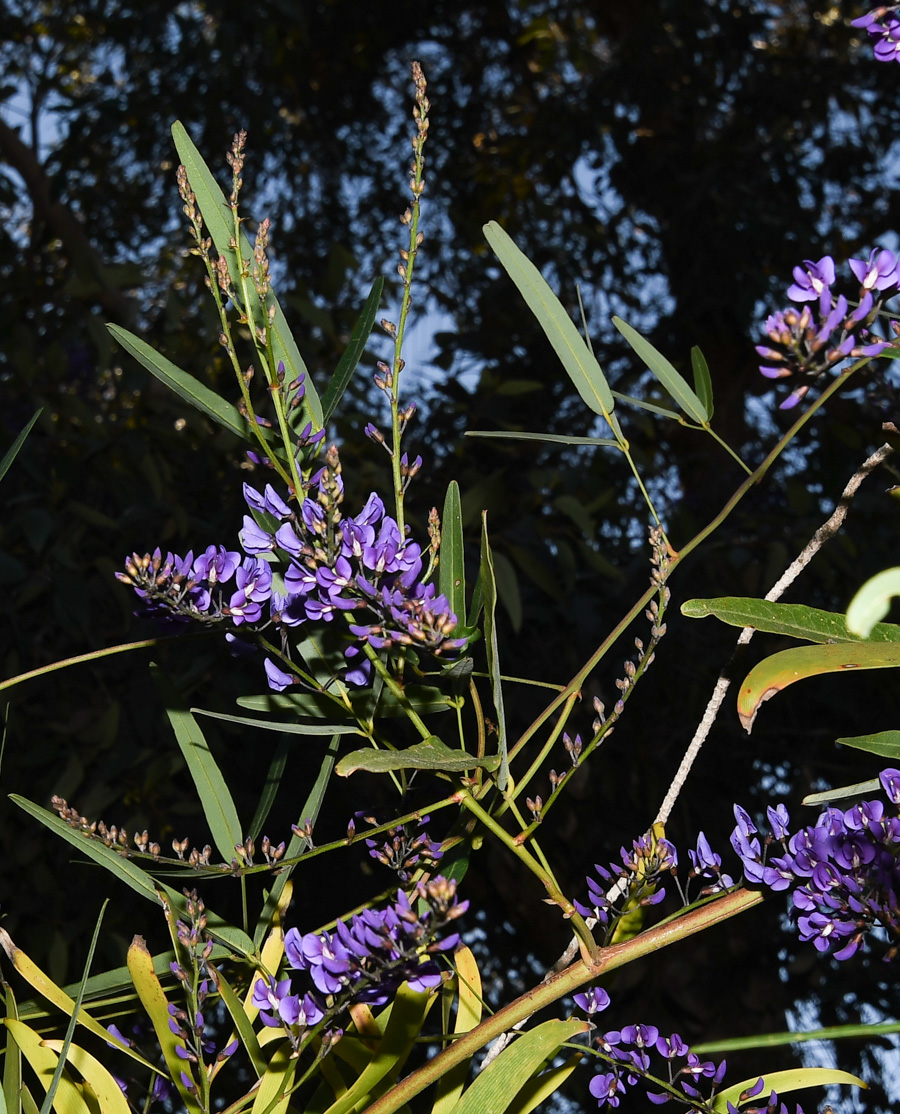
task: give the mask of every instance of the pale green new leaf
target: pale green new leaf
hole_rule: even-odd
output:
[[[172,134],[179,157],[186,170],[189,183],[196,196],[197,204],[217,252],[227,260],[232,280],[237,290],[242,289],[234,249],[230,246],[234,231],[233,214],[224,194],[181,123],[177,121],[172,127]],[[301,375],[305,376],[305,394],[302,402],[317,430],[323,427],[322,405],[274,292],[270,290],[266,300],[267,311],[274,307],[275,313],[270,330],[273,357],[276,363],[284,362],[286,382],[291,382]],[[253,260],[253,246],[242,231],[240,246],[243,258]],[[259,306],[250,308],[258,325],[265,325]]]
[[[449,602],[451,611],[456,615],[461,625],[465,619],[465,574],[462,514],[459,486],[455,480],[449,483],[444,502],[441,523],[440,563],[438,569],[440,595],[444,595]]]
[[[243,440],[250,440],[249,426],[236,407],[191,375],[178,367],[138,337],[117,325],[110,324],[106,327],[116,341],[158,379],[191,405]]]
[[[563,307],[537,268],[521,251],[505,231],[495,222],[489,222],[483,229],[486,239],[525,300],[560,359],[565,369],[586,405],[594,412],[610,420],[614,409],[614,398],[599,364]]]
[[[862,637],[850,629],[843,615],[798,604],[777,603],[750,597],[723,597],[719,598],[689,600],[681,605],[681,613],[688,617],[699,618],[713,616],[728,624],[742,628],[748,627],[764,632],[783,635],[817,643],[858,642]],[[878,624],[870,629],[869,641],[894,642],[900,641],[900,624]]]
[[[493,1061],[474,1081],[453,1108],[452,1114],[502,1114],[512,1107],[520,1091],[553,1057],[564,1043],[588,1029],[588,1022],[576,1019],[547,1021],[520,1036]]]
[[[879,779],[871,779],[858,783],[806,795],[801,802],[804,806],[820,806],[833,801],[856,797],[874,791],[878,791],[880,787]]]
[[[621,318],[614,316],[611,321],[639,357],[658,380],[676,403],[691,419],[701,425],[708,424],[709,414],[700,399],[666,357]]]
[[[159,667],[151,663],[150,669],[200,799],[204,814],[215,844],[225,863],[233,859],[236,847],[241,845],[243,838],[242,830],[233,800],[221,772],[195,719],[185,707],[181,698]]]
[[[862,638],[869,638],[872,627],[889,612],[891,597],[900,596],[900,568],[893,568],[881,572],[865,583],[855,595],[848,608],[846,618],[848,629]]]
[[[763,1102],[774,1089],[780,1096],[794,1091],[816,1086],[826,1086],[834,1084],[851,1084],[866,1089],[867,1085],[864,1080],[847,1072],[833,1068],[803,1067],[764,1074],[764,1086],[760,1097]],[[713,1102],[713,1110],[718,1114],[726,1114],[728,1101],[736,1105],[742,1093],[756,1084],[759,1076],[736,1084],[719,1092]]]

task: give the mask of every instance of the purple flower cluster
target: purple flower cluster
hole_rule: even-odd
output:
[[[764,327],[771,344],[757,346],[756,351],[765,361],[758,370],[767,378],[801,380],[781,405],[781,409],[791,408],[803,398],[818,377],[848,360],[878,355],[891,344],[872,331],[872,326],[884,303],[896,294],[900,279],[900,262],[895,254],[887,250],[875,250],[867,260],[851,259],[848,264],[859,284],[858,304],[852,308],[843,294],[835,296],[832,291],[836,278],[834,260],[828,255],[817,261],[807,260],[793,271],[794,282],[787,291],[787,297],[797,304],[769,316]]]
[[[895,16],[898,8],[894,6],[878,6],[864,16],[851,21],[851,26],[865,29],[870,37],[875,40],[873,49],[876,60],[882,62],[900,62],[900,20]]]
[[[888,936],[887,960],[893,959],[900,948],[900,818],[896,806],[900,803],[900,770],[886,769],[880,775],[881,786],[894,808],[889,814],[881,800],[864,801],[845,811],[832,807],[821,813],[815,824],[789,834],[789,816],[783,805],[766,810],[771,832],[761,841],[756,827],[741,806],[734,806],[737,823],[730,841],[743,863],[746,880],[778,891],[791,890],[793,913],[802,940],[812,942],[817,950],[843,961],[854,954],[872,929],[879,928]],[[782,853],[770,854],[774,845]]]
[[[336,449],[328,453],[329,463],[311,480],[310,492],[298,508],[291,506],[268,484],[262,494],[245,483],[244,494],[251,514],[245,516],[240,538],[245,555],[211,545],[201,557],[154,554],[130,556],[117,579],[133,587],[146,604],[142,613],[177,621],[229,622],[252,629],[274,624],[284,633],[304,622],[329,623],[344,614],[353,643],[346,651],[350,666],[346,677],[351,683],[366,684],[370,662],[359,655],[366,642],[376,650],[398,644],[423,649],[437,655],[458,650],[466,641],[450,637],[458,622],[445,596],[436,593],[434,584],[422,582],[423,558],[421,546],[402,535],[396,520],[387,514],[381,498],[374,492],[355,518],[344,518],[339,509],[344,495]],[[281,692],[298,679],[270,659],[264,664],[270,687]],[[278,562],[284,571],[280,587],[273,578],[273,567]],[[227,597],[223,587],[234,577],[235,585]]]
[[[663,1037],[656,1026],[637,1024],[602,1033],[592,1041],[609,1069],[595,1075],[588,1088],[600,1107],[618,1107],[623,1094],[643,1079],[648,1088],[646,1096],[653,1105],[662,1105],[672,1100],[693,1110],[709,1109],[726,1073],[727,1063],[701,1060],[676,1033]],[[786,1104],[780,1104],[776,1092],[771,1092],[763,1107],[749,1106],[749,1102],[762,1094],[765,1079],[761,1078],[740,1096],[738,1105],[727,1102],[727,1114],[788,1114]],[[585,993],[574,995],[575,1002],[590,1016],[603,1011],[611,1004],[606,990],[595,987]],[[668,1079],[650,1074],[652,1053],[664,1058]],[[699,1085],[708,1080],[706,1092]],[[803,1114],[798,1105],[796,1114]]]
[[[583,916],[592,917],[605,929],[605,938],[608,943],[619,920],[635,909],[657,904],[665,898],[665,884],[669,877],[675,879],[682,900],[687,901],[691,881],[700,880],[704,884],[698,896],[705,896],[724,891],[735,884],[730,876],[722,872],[722,857],[713,851],[705,835],[701,831],[696,850],[689,851],[691,866],[688,876],[688,886],[682,891],[677,879],[678,857],[675,846],[665,838],[656,838],[650,832],[634,842],[630,851],[623,847],[620,851],[621,864],[611,863],[607,869],[595,863],[596,878],[589,876],[587,880],[590,905],[586,906],[575,900],[574,905]]]
[[[305,972],[313,987],[294,994],[291,977],[279,981],[258,979],[252,997],[266,1025],[284,1027],[298,1044],[306,1028],[358,1001],[377,1006],[389,1001],[400,984],[406,981],[414,991],[423,991],[439,986],[442,976],[434,955],[455,949],[460,934],[441,935],[446,927],[465,912],[469,903],[456,901],[456,883],[440,876],[415,888],[409,898],[402,889],[393,903],[383,910],[368,909],[336,925],[334,932],[300,934],[294,927],[285,934],[285,951],[290,968]],[[420,901],[427,906],[422,913],[416,909]]]

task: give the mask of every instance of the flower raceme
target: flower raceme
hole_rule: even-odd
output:
[[[243,553],[212,545],[200,556],[155,553],[130,556],[116,578],[132,587],[145,604],[140,613],[179,624],[224,622],[253,631],[273,625],[284,632],[305,622],[330,623],[344,614],[352,643],[345,652],[348,662],[347,681],[363,685],[368,678],[368,661],[359,655],[365,643],[377,650],[397,645],[411,646],[437,655],[451,653],[465,645],[465,639],[451,637],[458,621],[446,598],[422,580],[423,558],[421,546],[402,534],[396,520],[386,513],[382,499],[373,491],[358,516],[342,517],[343,486],[334,450],[329,450],[330,463],[310,483],[314,493],[292,508],[269,483],[262,493],[245,483],[244,494],[249,510],[239,536]],[[269,659],[264,663],[270,687],[280,692],[296,681],[295,675]],[[281,569],[284,592],[277,589],[272,567]]]
[[[851,259],[848,264],[859,285],[858,300],[852,307],[843,293],[835,296],[832,290],[836,277],[834,260],[828,255],[817,261],[808,260],[793,269],[794,282],[787,290],[787,297],[796,304],[769,316],[764,324],[769,344],[757,346],[756,351],[765,360],[759,369],[766,378],[800,380],[792,392],[781,404],[780,409],[789,409],[801,400],[818,377],[852,359],[878,356],[890,343],[873,331],[873,325],[885,302],[894,296],[900,283],[900,262],[894,252],[876,249],[866,259]]]
[[[852,956],[876,928],[887,937],[886,961],[894,958],[900,949],[900,790],[900,771],[886,768],[878,778],[892,810],[879,800],[864,801],[844,811],[833,807],[822,812],[815,823],[789,834],[789,816],[783,805],[766,810],[771,832],[763,838],[745,810],[735,805],[736,826],[731,837],[732,846],[741,859],[747,881],[778,891],[791,890],[792,912],[802,940],[812,942],[816,949],[841,961]]]
[[[883,62],[900,62],[900,22],[896,15],[898,8],[894,6],[878,6],[865,15],[851,21],[851,26],[864,29],[874,41],[873,51],[876,60]]]
[[[342,1008],[360,1002],[378,1006],[389,1002],[403,981],[416,991],[432,990],[442,982],[442,973],[434,956],[455,949],[460,934],[445,929],[468,909],[468,901],[457,902],[455,882],[439,876],[417,885],[409,896],[401,889],[393,902],[383,910],[367,909],[345,921],[338,921],[334,931],[302,934],[294,927],[285,934],[285,953],[291,969],[306,974],[307,987],[294,993],[291,976],[280,981],[261,977],[254,985],[253,1001],[266,1025],[284,1027],[298,1048],[306,1029],[328,1016],[333,1019]]]

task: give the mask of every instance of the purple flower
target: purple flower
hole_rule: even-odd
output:
[[[896,255],[887,249],[877,250],[871,252],[867,261],[852,259],[848,262],[851,270],[860,283],[863,290],[869,292],[873,290],[882,291],[898,283],[898,260]]]
[[[579,1006],[589,1015],[600,1012],[608,1008],[611,1000],[608,994],[603,988],[597,987],[592,987],[587,992],[574,995],[574,1001]]]
[[[796,302],[805,302],[818,301],[822,295],[835,281],[835,269],[832,257],[825,255],[816,264],[811,260],[804,260],[804,267],[793,267],[794,282],[787,291],[787,297]]]
[[[265,658],[264,667],[270,688],[276,691],[280,692],[294,684],[296,679],[294,675],[284,672],[269,659]]]

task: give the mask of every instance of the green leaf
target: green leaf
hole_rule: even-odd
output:
[[[834,1068],[803,1067],[784,1070],[764,1074],[764,1086],[760,1098],[764,1101],[774,1089],[779,1095],[815,1086],[826,1086],[834,1084],[850,1084],[867,1089],[867,1084],[862,1079],[847,1072]],[[717,1114],[725,1114],[729,1101],[736,1106],[742,1093],[756,1084],[759,1077],[754,1077],[720,1091],[716,1094],[712,1108]]]
[[[484,234],[490,246],[520,292],[546,335],[583,400],[592,411],[610,420],[614,409],[614,398],[600,366],[563,307],[538,270],[496,222],[491,222],[484,226]]]
[[[690,618],[702,618],[713,616],[731,625],[742,628],[749,627],[764,632],[779,634],[818,643],[835,642],[859,642],[861,637],[849,629],[843,615],[798,604],[784,604],[748,597],[722,597],[710,599],[693,599],[682,604],[681,613]],[[900,624],[879,624],[870,631],[870,640],[881,642],[900,642]]]
[[[707,415],[707,419],[711,420],[714,414],[713,393],[710,372],[705,358],[699,347],[694,346],[691,350],[691,358],[694,377],[694,387],[698,398]]]
[[[183,701],[158,665],[151,663],[150,670],[199,796],[205,817],[215,844],[224,862],[233,860],[236,846],[241,846],[243,834],[233,799],[196,720],[184,706]]]
[[[497,718],[498,742],[500,761],[497,777],[497,785],[500,792],[505,792],[509,777],[506,727],[496,625],[497,589],[487,527],[487,511],[482,511],[482,535],[480,577],[484,601],[484,631],[488,669],[491,676],[493,701]]]
[[[542,1072],[528,1081],[521,1089],[507,1110],[507,1114],[529,1114],[557,1092],[583,1061],[584,1053],[576,1053],[561,1065]]]
[[[455,480],[449,483],[444,501],[441,525],[440,563],[438,568],[439,582],[439,592],[447,598],[451,610],[457,617],[461,625],[465,619],[465,572],[462,516],[459,486]]]
[[[241,725],[254,727],[266,730],[292,734],[323,736],[330,736],[336,734],[362,734],[355,724],[332,724],[308,717],[305,722],[295,722],[275,721],[243,717],[196,708],[190,710],[196,714]]]
[[[221,189],[180,121],[172,125],[172,134],[179,157],[186,170],[189,183],[196,196],[197,204],[217,252],[227,260],[232,280],[237,290],[241,289],[235,253],[231,246],[234,228],[232,210]],[[266,310],[276,309],[270,331],[273,359],[284,363],[286,381],[291,382],[301,375],[305,376],[305,392],[303,404],[318,431],[324,425],[321,403],[274,292],[270,289],[266,302]],[[253,259],[253,247],[243,231],[241,237],[241,251],[244,259]],[[249,308],[259,326],[265,324],[259,304]]]
[[[278,742],[270,763],[259,800],[248,832],[249,837],[256,843],[259,839],[264,825],[269,815],[280,788],[287,762],[288,756],[292,748],[291,740],[282,737]]]
[[[900,666],[900,647],[883,643],[855,642],[799,647],[779,652],[763,660],[750,672],[742,683],[738,699],[738,714],[744,728],[749,734],[760,705],[794,682],[812,676],[861,669],[890,668]]]
[[[806,795],[801,802],[804,806],[818,806],[833,801],[859,796],[880,789],[879,779],[871,779],[863,782]]]
[[[604,438],[546,434],[517,431],[487,431],[465,430],[465,436],[472,437],[514,440],[523,440],[573,446],[581,445],[602,446],[621,448],[616,440]]]
[[[846,618],[848,628],[863,638],[868,638],[874,625],[888,613],[891,597],[900,596],[900,568],[893,568],[881,572],[865,583],[855,595],[848,608]]]
[[[258,1079],[265,1073],[266,1064],[256,1034],[244,1009],[243,1004],[229,983],[219,970],[217,972],[216,987],[226,1007],[253,1069]]]
[[[651,344],[621,318],[613,315],[612,322],[634,351],[658,380],[683,412],[700,425],[706,425],[709,420],[709,414],[700,399],[670,362]]]
[[[354,326],[349,342],[322,397],[323,424],[327,423],[341,399],[364,352],[373,327],[383,291],[384,277],[380,275],[374,282],[362,311]]]
[[[454,772],[461,772],[478,767],[496,769],[500,762],[499,756],[484,757],[480,759],[463,750],[449,748],[435,735],[422,742],[400,750],[376,750],[369,748],[358,750],[345,755],[337,764],[336,771],[340,776],[347,777],[359,770],[375,773],[385,773],[402,769],[415,769]]]
[[[298,818],[298,823],[302,824],[308,819],[314,825],[319,815],[329,781],[336,762],[340,744],[340,737],[334,734],[330,741],[328,749],[322,761],[316,780],[301,809]],[[258,949],[269,929],[273,915],[285,886],[293,871],[294,866],[285,866],[276,876],[267,897],[254,933],[254,947]],[[293,834],[285,853],[285,859],[297,858],[306,849],[307,841],[305,837]]]
[[[651,403],[623,393],[613,390],[613,395],[616,400],[626,403],[678,422],[684,426],[685,420],[682,415],[677,412],[654,403]]]
[[[33,426],[42,412],[42,408],[39,408],[33,415],[21,432],[18,434],[13,443],[0,461],[0,481],[3,478],[24,444]]]
[[[900,731],[890,730],[872,734],[853,737],[838,738],[836,742],[841,745],[847,746],[877,755],[895,760],[900,759]]]
[[[250,440],[249,426],[236,407],[191,375],[178,367],[138,337],[117,325],[110,324],[106,327],[116,341],[158,379],[187,402],[242,440]]]
[[[510,1108],[525,1085],[536,1075],[543,1065],[552,1060],[562,1045],[576,1035],[587,1031],[589,1024],[581,1019],[547,1021],[519,1037],[496,1058],[474,1081],[453,1108],[452,1114],[501,1114]]]

